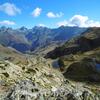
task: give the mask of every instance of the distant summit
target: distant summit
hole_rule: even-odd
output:
[[[29,29],[24,26],[20,27],[22,28],[17,29],[7,28],[4,26],[0,28],[0,44],[7,46],[10,46],[14,48],[19,51],[24,53],[28,51],[33,51],[37,49],[37,48],[41,48],[49,45],[50,44],[55,43],[53,42],[57,43],[56,42],[60,44],[60,43],[64,43],[64,42],[72,37],[81,33],[85,31],[86,29],[87,28],[72,27],[68,27],[62,26],[58,28],[52,29],[45,27],[40,26],[36,26],[31,29]]]

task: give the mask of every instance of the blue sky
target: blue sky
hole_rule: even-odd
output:
[[[17,28],[23,26],[25,26],[29,28],[33,27],[37,25],[51,27],[51,28],[56,27],[63,25],[68,26],[78,26],[83,27],[96,26],[100,26],[100,0],[0,0],[0,26],[5,25],[11,27]]]

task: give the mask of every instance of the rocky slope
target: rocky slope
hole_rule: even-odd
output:
[[[71,81],[67,79],[65,79],[61,72],[58,70],[53,68],[51,63],[49,59],[46,59],[40,56],[26,55],[21,55],[20,53],[20,57],[21,56],[28,59],[23,59],[24,63],[22,62],[16,63],[15,61],[7,59],[4,59],[3,54],[0,60],[0,100],[98,100],[100,99],[100,95],[99,85],[92,85],[85,83]],[[13,52],[14,56],[16,54],[15,59],[18,55],[19,58],[19,52]],[[4,52],[3,53],[9,48],[2,47],[1,48],[6,49],[2,51]],[[10,48],[8,55],[6,55],[6,56],[10,55],[12,51]]]
[[[21,63],[26,64],[27,60],[27,58],[21,53],[10,47],[7,47],[0,45],[0,59],[3,60],[1,59],[6,60],[8,60],[16,64]]]

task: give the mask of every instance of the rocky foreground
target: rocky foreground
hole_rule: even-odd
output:
[[[65,79],[61,72],[58,70],[53,68],[51,63],[50,62],[48,58],[48,60],[39,56],[28,56],[27,59],[26,63],[18,62],[17,63],[12,60],[6,59],[0,59],[0,100],[100,100],[100,89],[99,85],[92,85],[85,83],[70,81],[67,79]]]
[[[11,47],[5,47],[4,45],[0,45],[0,100],[100,100],[100,28],[90,28],[90,29],[81,35],[77,37],[75,37],[68,41],[63,45],[48,53],[47,52],[50,50],[53,48],[50,45],[46,48],[44,48],[38,51],[38,53],[33,53],[24,54],[21,53]],[[43,59],[43,57],[46,53],[48,54]],[[55,59],[49,59],[51,58],[57,58]],[[49,47],[50,47],[50,49],[47,48]]]

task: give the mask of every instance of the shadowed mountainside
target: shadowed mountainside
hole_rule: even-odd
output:
[[[29,51],[33,51],[37,49],[38,48],[42,48],[48,46],[48,45],[54,43],[54,41],[56,46],[56,42],[60,44],[60,43],[64,43],[67,40],[75,35],[77,35],[85,31],[86,29],[87,28],[71,27],[65,27],[63,26],[55,29],[51,29],[46,27],[40,27],[36,26],[31,29],[28,29],[24,27],[18,28],[20,29],[15,29],[3,27],[0,28],[0,44],[4,45],[5,46],[9,46],[14,48],[19,51],[24,53]]]
[[[57,58],[58,58],[58,63],[60,68],[63,73],[63,75],[67,78],[68,78],[78,81],[85,81],[100,82],[100,76],[99,78],[100,74],[100,28],[93,27],[95,28],[90,28],[86,31],[81,34],[81,35],[74,37],[68,41],[63,45],[50,52],[46,55],[47,59],[49,57],[54,59]]]
[[[100,28],[97,28],[93,27],[95,28],[90,28],[81,34],[81,35],[73,37],[73,38],[68,40],[65,44],[60,47],[58,47],[54,50],[48,53],[46,57],[55,58],[66,55],[72,54],[76,54],[78,52],[82,52],[89,51],[96,48],[100,46]]]

